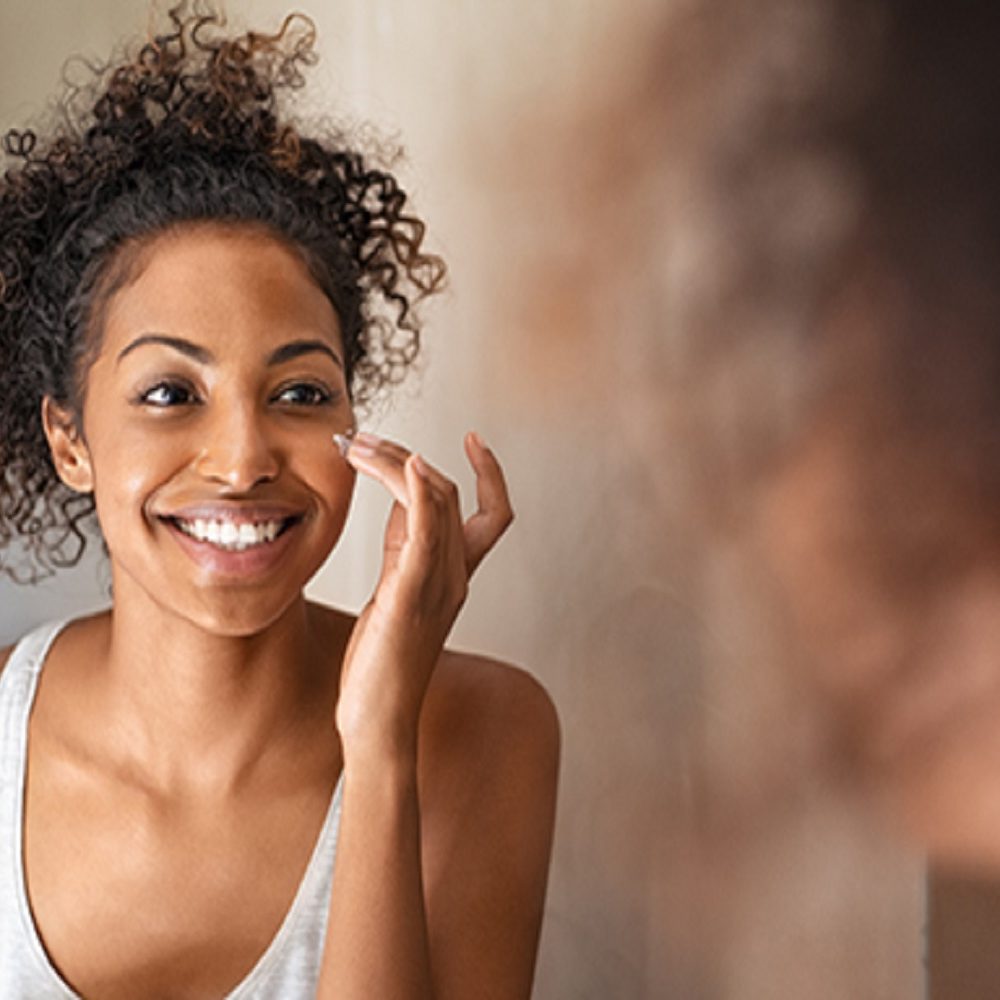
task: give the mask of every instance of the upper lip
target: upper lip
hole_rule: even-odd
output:
[[[188,521],[200,520],[223,521],[238,523],[258,523],[302,517],[304,513],[303,509],[279,503],[239,503],[214,501],[193,503],[168,512],[161,512],[157,516]]]

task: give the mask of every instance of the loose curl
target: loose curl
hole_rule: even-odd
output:
[[[326,125],[310,137],[281,110],[280,98],[304,85],[303,68],[316,62],[314,23],[304,15],[290,14],[275,34],[219,35],[226,19],[213,8],[183,0],[168,12],[172,29],[143,44],[134,58],[91,67],[87,84],[67,87],[57,106],[56,124],[44,131],[10,129],[3,137],[3,150],[11,163],[0,181],[0,545],[0,571],[14,579],[33,581],[79,561],[87,542],[86,529],[97,529],[92,495],[75,494],[58,480],[41,423],[40,402],[47,395],[80,417],[90,363],[99,351],[105,309],[113,293],[134,279],[153,237],[180,226],[202,222],[261,227],[296,250],[337,311],[344,341],[345,367],[354,403],[362,404],[401,380],[419,352],[420,328],[414,305],[442,286],[446,272],[442,260],[422,250],[424,223],[405,210],[407,197],[390,172],[378,169],[338,131]]]

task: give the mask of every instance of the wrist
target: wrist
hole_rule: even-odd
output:
[[[405,776],[416,771],[417,755],[417,730],[401,726],[385,726],[369,732],[340,733],[345,775],[356,774],[372,774]]]

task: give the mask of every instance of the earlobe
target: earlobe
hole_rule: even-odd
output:
[[[93,491],[93,478],[89,450],[72,413],[54,401],[49,395],[42,400],[42,421],[55,469],[61,481],[70,488],[79,493],[88,493]]]

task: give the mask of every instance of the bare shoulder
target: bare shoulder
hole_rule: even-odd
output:
[[[530,995],[553,837],[559,767],[560,733],[556,710],[545,688],[525,670],[489,658],[446,651],[434,672],[422,715],[419,772],[423,869],[433,961],[441,996],[497,998],[524,997]]]
[[[552,699],[542,684],[527,671],[517,666],[487,657],[463,652],[445,651],[434,674],[425,708],[425,737],[436,755],[460,753],[467,761],[485,767],[554,764],[558,758],[560,739],[558,715]]]
[[[452,697],[471,699],[474,704],[481,699],[486,703],[481,707],[499,710],[538,713],[540,718],[535,721],[554,723],[556,718],[555,707],[546,689],[531,673],[521,667],[492,658],[472,653],[446,650],[442,655],[436,675],[444,690]]]
[[[433,825],[435,815],[443,816],[448,824],[462,814],[462,822],[471,827],[481,823],[497,834],[506,822],[522,829],[535,827],[544,842],[552,821],[558,781],[561,735],[556,707],[543,685],[524,669],[486,657],[464,653],[446,652],[435,670],[422,715],[420,741],[420,785],[425,819]]]

